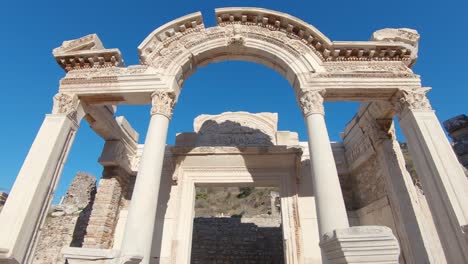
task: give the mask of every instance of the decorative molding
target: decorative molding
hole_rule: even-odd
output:
[[[326,72],[322,72],[311,75],[316,78],[319,77],[325,78],[336,77],[350,78],[351,77],[364,78],[369,76],[381,78],[419,78],[419,76],[413,73],[411,69],[401,62],[391,61],[380,62],[370,61],[346,62],[338,62],[335,61],[331,62],[326,62],[322,65]]]
[[[220,8],[215,10],[218,25],[223,26],[231,24],[239,24],[243,25],[263,27],[273,32],[277,31],[285,33],[288,38],[298,40],[306,45],[320,58],[324,61],[403,61],[410,66],[417,56],[417,39],[410,43],[401,37],[401,34],[387,34],[385,39],[366,42],[332,42],[318,30],[314,27],[299,19],[283,13],[265,9],[257,8]]]
[[[108,82],[117,81],[117,77],[122,76],[127,76],[131,75],[142,74],[148,71],[149,67],[146,65],[134,65],[126,67],[119,67],[97,68],[90,68],[74,70],[70,70],[64,78],[62,79],[61,84],[69,84],[74,82],[85,83],[92,83],[106,81]]]
[[[117,49],[105,49],[99,37],[95,34],[91,34],[74,40],[66,41],[59,47],[54,49],[53,54],[58,64],[67,72],[74,69],[100,68],[102,67],[123,66],[124,64],[120,51]]]
[[[304,116],[305,117],[306,117],[311,114],[320,114],[324,115],[324,106],[323,106],[325,90],[321,89],[323,90],[314,90],[298,91],[296,97],[300,108]]]
[[[173,109],[176,103],[176,98],[177,100],[175,93],[171,92],[161,91],[156,91],[151,95],[152,101],[151,115],[160,114],[165,116],[170,119],[171,119],[173,113]]]
[[[240,28],[242,28],[238,25],[233,25],[232,27],[226,28],[227,44],[230,45],[236,45],[240,46],[244,45],[245,40],[243,36],[240,35]]]
[[[407,110],[414,111],[428,111],[432,110],[432,108],[426,94],[431,88],[418,88],[416,89],[403,89],[399,90],[391,100],[393,104],[394,109],[398,116],[403,116]]]

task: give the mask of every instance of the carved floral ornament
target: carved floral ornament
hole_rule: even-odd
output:
[[[298,102],[300,108],[304,116],[305,117],[309,116],[308,115],[316,113],[324,115],[324,107],[323,105],[325,90],[321,89],[317,90],[314,90],[298,91],[297,95],[296,95]]]
[[[177,99],[175,94],[172,92],[160,91],[156,91],[151,95],[152,99],[152,102],[151,115],[160,114],[165,116],[169,118],[169,120],[172,116],[174,107]]]
[[[53,108],[52,113],[55,114],[65,114],[71,119],[76,122],[77,120],[77,114],[78,108],[80,103],[78,97],[75,95],[71,95],[63,93],[57,93],[53,98]]]
[[[426,94],[431,88],[418,88],[416,89],[403,89],[398,91],[392,99],[392,102],[396,113],[400,116],[409,110],[414,111],[427,111],[432,110],[430,103],[427,97],[426,98]]]

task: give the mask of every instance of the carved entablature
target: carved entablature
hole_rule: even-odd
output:
[[[296,96],[300,108],[304,116],[305,117],[306,117],[311,114],[317,113],[323,115],[324,113],[324,107],[323,105],[325,90],[307,90],[303,91],[298,91]]]
[[[326,62],[322,65],[326,72],[322,72],[313,74],[313,77],[364,77],[393,78],[419,78],[419,76],[414,74],[411,69],[407,67],[404,63],[391,61],[387,62],[377,62],[371,61],[363,62],[357,61],[359,62],[349,62],[345,63],[341,62]]]
[[[132,65],[134,66],[123,67],[119,67],[95,68],[89,68],[69,71],[65,77],[61,79],[60,84],[63,85],[84,84],[99,83],[114,83],[118,82],[118,78],[121,77],[147,73],[154,73],[149,66],[145,65]]]
[[[91,34],[78,39],[63,42],[62,46],[54,49],[53,54],[58,64],[67,72],[74,69],[100,68],[105,67],[120,66],[124,65],[120,51],[117,49],[105,49],[97,34]]]
[[[381,41],[353,42],[332,42],[314,27],[303,21],[280,12],[258,8],[220,8],[215,10],[218,25],[222,26],[227,24],[236,23],[247,25],[253,25],[267,28],[272,31],[278,31],[286,33],[289,38],[300,40],[303,43],[309,47],[324,61],[403,61],[408,65],[412,65],[417,55],[417,48],[396,38],[392,39],[385,39]]]
[[[175,93],[171,92],[163,91],[156,91],[151,95],[152,99],[152,102],[151,115],[160,114],[165,116],[170,119],[172,116],[174,107],[177,99]]]
[[[413,111],[428,111],[432,110],[432,108],[426,94],[431,88],[427,88],[407,89],[403,89],[398,91],[391,100],[393,104],[394,109],[398,116],[402,117],[408,110]]]

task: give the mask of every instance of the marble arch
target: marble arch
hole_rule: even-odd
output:
[[[379,162],[389,189],[389,199],[399,223],[396,231],[405,260],[409,263],[468,263],[466,231],[468,218],[466,178],[425,94],[430,89],[422,87],[420,77],[411,70],[418,56],[419,33],[410,29],[384,29],[374,32],[370,41],[332,41],[311,25],[287,14],[259,8],[221,8],[215,10],[217,26],[204,28],[201,13],[190,14],[170,22],[153,31],[139,46],[140,64],[126,67],[119,49],[106,49],[96,34],[65,42],[53,51],[56,62],[66,71],[54,100],[52,113],[47,115],[27,156],[0,217],[0,263],[30,263],[37,235],[46,217],[51,198],[76,132],[83,117],[106,142],[100,161],[107,177],[135,178],[135,183],[119,249],[109,247],[109,233],[96,223],[112,220],[99,215],[91,216],[93,226],[83,248],[64,250],[69,263],[150,263],[158,200],[147,197],[158,197],[167,149],[165,144],[168,124],[185,80],[199,66],[223,60],[246,60],[263,64],[281,73],[295,90],[298,104],[303,113],[308,133],[308,147],[304,145],[310,155],[309,177],[314,182],[307,187],[314,190],[315,209],[320,245],[323,255],[331,263],[354,263],[365,259],[377,263],[397,263],[400,249],[395,236],[382,226],[350,226],[338,175],[337,166],[324,119],[323,101],[361,101],[361,108],[345,130],[343,149],[350,169],[359,168],[370,156]],[[392,117],[399,116],[399,122],[408,142],[438,234],[431,235],[408,180],[408,175],[401,160],[401,151],[396,149]],[[151,104],[151,118],[144,147],[138,145],[138,135],[123,117],[114,118],[115,108],[121,104]],[[286,263],[313,263],[291,248],[294,257]],[[381,246],[377,258],[365,240]],[[443,246],[443,251],[437,251],[437,243]]]

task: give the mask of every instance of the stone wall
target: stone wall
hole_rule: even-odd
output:
[[[81,247],[83,242],[96,191],[96,181],[95,177],[85,173],[79,172],[68,188],[63,204],[57,205],[53,205],[47,217],[43,226],[39,232],[39,236],[34,256],[33,263],[38,264],[65,263],[64,259],[61,255],[62,248],[66,246]]]
[[[267,217],[251,218],[203,218],[199,217],[194,219],[191,264],[198,264],[221,263],[248,263],[269,264],[284,263],[283,241],[281,223],[280,218]]]
[[[348,185],[350,185],[352,196],[352,205],[347,205],[348,210],[360,209],[378,200],[386,195],[385,186],[385,181],[382,174],[381,167],[378,162],[375,155],[367,161],[360,166],[351,173],[350,183],[349,181]]]
[[[457,155],[460,162],[465,168],[465,172],[467,175],[468,165],[468,116],[463,114],[447,120],[443,123],[445,128],[453,140],[453,146],[454,150]]]

